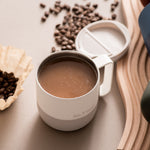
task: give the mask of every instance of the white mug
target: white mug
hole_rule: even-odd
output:
[[[63,52],[58,52],[54,53],[49,56],[44,60],[42,62],[38,68],[37,70],[36,85],[37,106],[38,106],[39,113],[44,122],[48,124],[50,126],[56,129],[64,131],[71,131],[79,129],[83,127],[89,123],[91,121],[95,114],[98,102],[99,96],[103,96],[110,92],[111,88],[113,72],[113,62],[108,56],[104,55],[99,56],[93,59],[92,59],[85,55],[79,52],[75,51],[61,51]],[[57,59],[61,58],[62,57],[72,57],[78,59],[78,58],[91,64],[95,71],[97,76],[97,80],[95,86],[87,93],[81,96],[73,98],[63,98],[55,96],[45,91],[38,81],[39,73],[42,67],[48,60]],[[100,74],[99,69],[104,66],[104,77],[103,82],[100,86]]]

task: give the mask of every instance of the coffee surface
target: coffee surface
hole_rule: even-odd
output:
[[[78,97],[87,93],[93,88],[96,82],[96,74],[90,65],[87,64],[83,62],[77,61],[68,60],[64,60],[64,61],[57,62],[52,64],[46,64],[42,69],[39,74],[38,78],[41,85],[47,92],[58,97],[67,98],[71,98]]]

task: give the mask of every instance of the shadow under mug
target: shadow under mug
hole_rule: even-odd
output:
[[[39,112],[40,115],[43,121],[50,126],[56,129],[64,131],[71,131],[79,129],[83,127],[89,123],[91,121],[95,114],[98,102],[99,96],[103,96],[110,92],[111,88],[113,72],[113,62],[108,56],[104,55],[99,56],[93,59],[92,59],[85,55],[76,51],[61,51],[63,52],[58,52],[54,53],[49,56],[44,60],[42,62],[38,68],[37,70],[36,81],[36,88],[37,104]],[[63,98],[55,96],[51,94],[44,90],[42,86],[40,84],[38,79],[40,71],[46,62],[49,61],[56,59],[60,59],[63,57],[67,58],[71,57],[74,59],[80,59],[80,61],[83,61],[87,63],[90,63],[94,69],[96,73],[97,79],[95,86],[87,93],[81,96],[72,98]],[[103,82],[100,86],[100,73],[99,69],[104,66],[104,77]]]

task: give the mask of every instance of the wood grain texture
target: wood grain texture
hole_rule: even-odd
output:
[[[143,92],[150,78],[150,58],[146,49],[144,43],[139,27],[138,23],[138,19],[139,15],[143,8],[139,0],[123,0],[122,3],[123,12],[126,23],[127,26],[131,36],[131,41],[127,55],[117,63],[117,70],[116,72],[117,76],[117,80],[122,97],[125,108],[126,116],[126,121],[124,131],[122,137],[118,146],[118,150],[148,150],[150,145],[150,129],[149,125],[145,119],[143,118],[140,107],[140,103]]]

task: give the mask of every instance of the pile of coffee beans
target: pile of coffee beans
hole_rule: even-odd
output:
[[[57,16],[62,10],[66,11],[66,15],[65,15],[61,24],[57,24],[55,27],[54,37],[57,44],[58,45],[61,47],[61,50],[74,50],[76,49],[75,44],[75,40],[77,35],[80,31],[83,28],[90,23],[101,20],[105,19],[110,20],[114,20],[118,17],[117,16],[114,12],[115,8],[118,6],[119,2],[117,1],[111,4],[111,11],[113,14],[112,13],[111,18],[106,18],[99,14],[96,10],[98,8],[98,4],[91,4],[90,2],[84,5],[74,4],[74,6],[72,7],[66,4],[62,4],[61,1],[56,1],[53,8],[49,8],[49,11],[45,11],[44,14],[44,15],[41,19],[42,22],[45,22],[51,13],[51,15],[53,15]],[[53,52],[57,51],[55,47],[52,47],[51,52]],[[45,4],[40,4],[40,7],[45,8]]]
[[[19,79],[15,77],[13,72],[10,73],[4,72],[1,70],[0,71],[0,99],[8,100],[6,99],[10,96],[13,96],[14,93],[17,85],[17,82]]]

